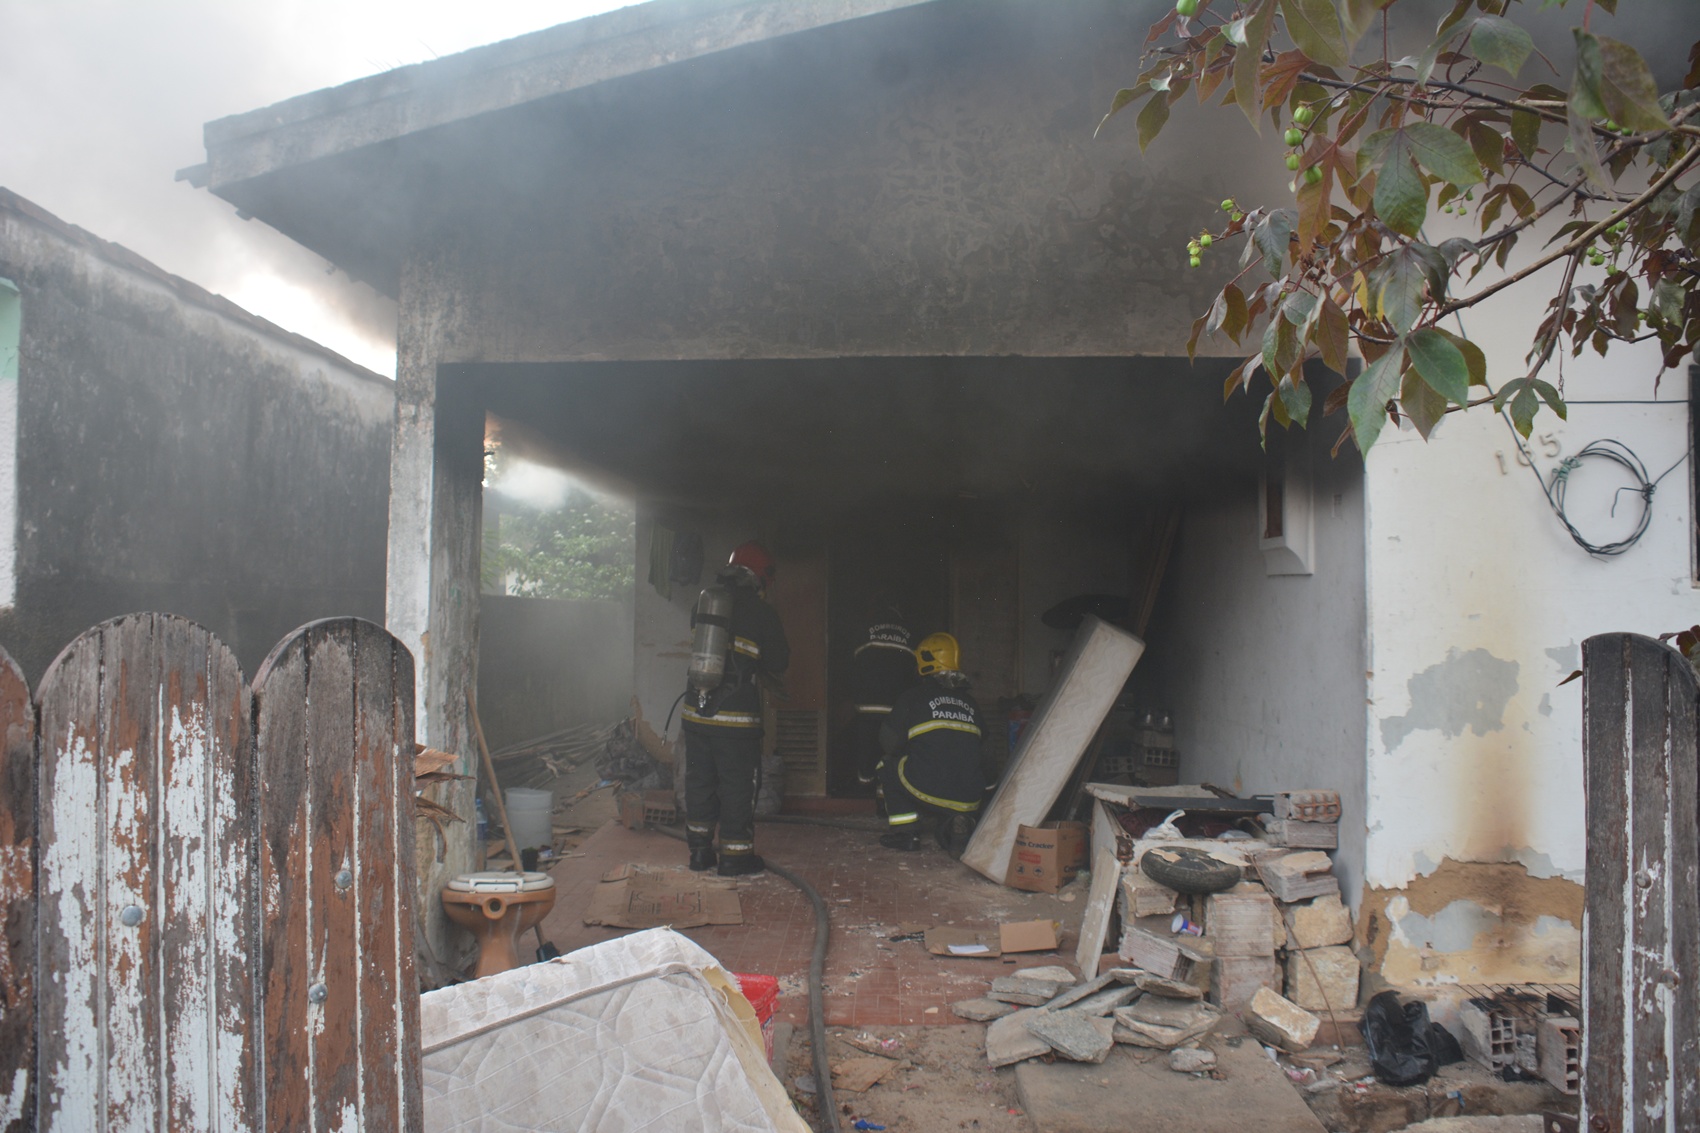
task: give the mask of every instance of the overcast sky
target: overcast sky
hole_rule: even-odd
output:
[[[310,337],[387,376],[394,373],[393,306],[370,290],[328,270],[326,262],[256,221],[240,222],[229,203],[173,179],[175,170],[205,161],[200,129],[209,120],[258,108],[303,93],[624,6],[624,0],[30,0],[0,0],[0,183],[67,221],[122,245],[272,321]]]

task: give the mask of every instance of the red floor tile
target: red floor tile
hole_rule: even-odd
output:
[[[822,827],[764,824],[758,830],[758,852],[803,877],[821,893],[831,918],[825,982],[826,1018],[836,1026],[956,1024],[949,1003],[985,994],[992,979],[1022,967],[1071,962],[1083,897],[1076,885],[1073,901],[1007,889],[984,879],[930,846],[915,854],[898,854],[878,846],[874,834]],[[803,893],[771,873],[739,883],[744,924],[681,930],[734,971],[767,973],[781,978],[780,1019],[799,1024],[807,1019],[807,981],[816,921]],[[543,924],[544,935],[564,952],[623,935],[627,931],[584,925],[581,914],[604,873],[623,863],[670,867],[684,863],[685,849],[681,842],[653,831],[633,832],[611,822],[578,847],[583,856],[561,860],[551,871],[557,885],[557,905]],[[1063,923],[1062,950],[985,960],[936,957],[917,941],[890,942],[901,926],[982,925],[1047,917]]]

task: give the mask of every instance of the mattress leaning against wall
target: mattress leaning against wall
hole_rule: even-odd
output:
[[[428,993],[422,999],[423,1075],[427,1131],[591,1131],[598,1133],[655,1133],[683,1129],[745,1133],[809,1133],[767,1064],[754,1012],[713,956],[685,937],[663,927],[590,946],[555,960]]]

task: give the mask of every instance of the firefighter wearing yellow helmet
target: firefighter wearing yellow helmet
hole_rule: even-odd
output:
[[[919,849],[919,828],[924,814],[935,818],[935,835],[941,847],[960,857],[981,806],[985,787],[982,759],[982,717],[961,667],[959,644],[949,633],[935,633],[923,639],[914,651],[921,682],[900,696],[880,729],[880,741],[886,757],[881,768],[890,830],[879,841],[888,848],[907,851]]]

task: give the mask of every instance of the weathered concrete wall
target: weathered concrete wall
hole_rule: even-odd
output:
[[[0,192],[0,275],[18,284],[21,331],[16,428],[16,599],[0,619],[0,639],[34,681],[66,643],[93,623],[124,613],[149,610],[181,614],[207,626],[229,645],[251,675],[277,639],[305,621],[336,614],[381,619],[392,384],[25,203]]]
[[[1131,79],[1148,20],[1124,4],[1016,5],[934,3],[647,72],[471,127],[450,127],[438,141],[437,161],[481,171],[475,194],[428,205],[471,239],[463,293],[481,297],[473,351],[490,361],[986,354],[1071,355],[1181,354],[1192,318],[1209,306],[1209,279],[1229,258],[1189,273],[1184,243],[1217,217],[1225,175],[1193,148],[1167,145],[1142,159],[1130,116],[1092,137],[1114,91]],[[1240,155],[1260,144],[1240,120],[1181,105],[1172,131]],[[545,119],[555,125],[544,145],[536,131]]]
[[[1695,622],[1691,466],[1683,462],[1656,488],[1647,534],[1620,557],[1593,558],[1572,542],[1553,513],[1502,420],[1472,412],[1445,422],[1427,445],[1408,432],[1384,437],[1367,461],[1366,494],[1370,626],[1366,902],[1385,909],[1375,948],[1385,951],[1388,974],[1426,980],[1577,979],[1584,855],[1581,682],[1559,685],[1580,663],[1580,642],[1592,634],[1622,630],[1656,635]],[[1542,414],[1532,446],[1534,465],[1548,478],[1564,459],[1602,437],[1623,441],[1656,477],[1679,461],[1690,443],[1686,374],[1668,373],[1655,391],[1658,353],[1615,345],[1608,358],[1563,359],[1569,421]],[[1626,535],[1641,507],[1620,469],[1592,459],[1571,474],[1567,503],[1572,522],[1598,544]],[[1486,349],[1493,383],[1524,373],[1523,357],[1540,311],[1532,304],[1497,303],[1466,315],[1466,330]]]
[[[1257,480],[1242,481],[1232,490],[1186,501],[1176,548],[1143,663],[1166,691],[1176,730],[1184,782],[1210,781],[1240,792],[1260,793],[1293,788],[1334,788],[1342,794],[1341,850],[1335,858],[1346,899],[1355,903],[1361,884],[1366,815],[1364,791],[1365,594],[1362,465],[1351,451],[1330,459],[1320,429],[1314,437],[1301,436],[1293,460],[1309,471],[1315,552],[1310,575],[1268,575],[1262,551]]]
[[[1068,651],[1076,632],[1051,628],[1042,622],[1043,613],[1059,602],[1085,593],[1128,595],[1132,506],[1112,510],[1058,501],[1047,507],[1025,506],[1019,519],[1020,657],[1021,691],[1031,697],[1041,697],[1052,687],[1054,655]]]
[[[633,658],[632,608],[629,603],[592,600],[559,600],[482,594],[480,600],[478,699],[481,723],[492,749],[579,724],[609,724],[629,715]]]

